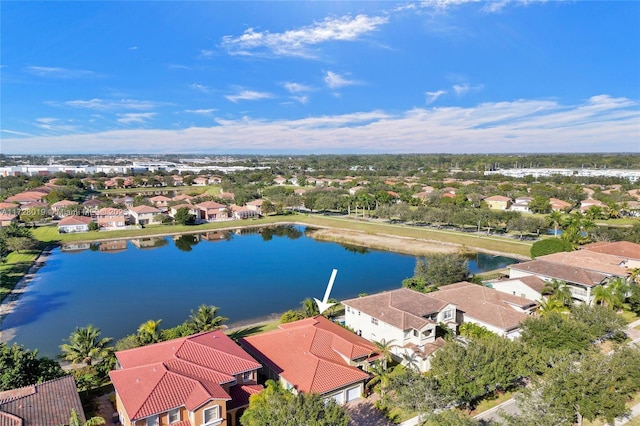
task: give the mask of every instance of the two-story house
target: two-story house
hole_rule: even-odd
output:
[[[156,224],[161,223],[154,218],[162,212],[157,208],[145,205],[138,205],[140,206],[133,207],[129,209],[129,213],[135,224],[144,225]]]
[[[121,229],[126,227],[126,223],[125,214],[122,209],[112,208],[102,208],[95,213],[96,221],[101,229],[105,229],[109,230],[114,229]]]
[[[455,331],[457,327],[457,308],[454,304],[435,298],[429,295],[405,288],[395,290],[343,301],[345,308],[345,325],[353,329],[359,335],[371,341],[384,342],[392,345],[392,353],[396,361],[401,362],[407,357],[411,357],[418,362],[421,371],[429,371],[431,355],[444,344],[439,332],[439,323],[443,323]]]
[[[327,399],[331,398],[341,404],[359,399],[364,392],[364,385],[370,376],[366,372],[372,362],[381,358],[375,346],[361,337],[321,316],[317,316],[281,325],[278,329],[240,339],[239,344],[263,364],[263,375],[280,383],[286,389],[296,393],[317,393]]]
[[[263,386],[257,385],[257,370],[262,366],[221,331],[211,331],[141,347],[117,352],[118,369],[109,373],[116,392],[116,404],[120,422],[124,426],[161,426],[174,424],[181,426],[239,426],[238,419],[248,404],[249,396],[261,391]]]

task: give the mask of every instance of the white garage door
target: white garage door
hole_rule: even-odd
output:
[[[343,404],[344,402],[343,392],[340,392],[340,393],[333,395],[332,398],[339,404]]]
[[[356,386],[356,387],[348,389],[347,390],[347,402],[349,402],[360,398],[361,394],[360,390],[360,386]]]

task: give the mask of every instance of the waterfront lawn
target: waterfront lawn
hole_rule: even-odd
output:
[[[0,264],[0,303],[8,295],[27,272],[40,253],[40,251],[29,251],[20,253],[12,252],[6,257],[5,262]]]

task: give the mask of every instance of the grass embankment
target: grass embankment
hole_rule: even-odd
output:
[[[19,253],[13,252],[8,255],[3,263],[0,264],[0,303],[9,295],[16,285],[27,273],[41,252],[38,249],[33,251],[23,252]]]
[[[270,216],[258,219],[239,221],[229,221],[190,226],[178,225],[162,225],[150,226],[143,229],[108,231],[102,232],[94,231],[86,233],[70,234],[59,234],[55,226],[42,227],[34,229],[33,234],[36,239],[49,243],[60,243],[94,241],[105,239],[131,238],[206,231],[220,229],[274,224],[297,223],[314,226],[344,229],[366,233],[422,239],[463,246],[469,249],[516,255],[522,257],[529,258],[532,243],[527,241],[508,240],[504,238],[475,234],[470,234],[447,230],[441,230],[403,225],[390,224],[378,222],[358,221],[346,218],[299,214],[286,216]]]

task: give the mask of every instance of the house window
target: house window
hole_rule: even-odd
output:
[[[171,410],[168,413],[168,420],[170,424],[180,421],[180,409],[178,408]]]
[[[351,312],[350,307],[347,306],[346,311],[350,313]]]
[[[452,311],[450,310],[448,310],[444,312],[443,316],[444,320],[452,319],[453,317]]]
[[[418,337],[419,335],[419,334],[418,330],[414,329],[413,330],[413,335],[414,337]]]
[[[214,406],[204,410],[204,423],[205,425],[209,424],[214,423],[218,420],[220,420],[220,407],[218,406]]]
[[[378,319],[372,317],[371,319],[371,323],[375,325],[378,325]]]
[[[146,426],[159,426],[159,417],[156,415],[149,417],[146,420]]]
[[[252,380],[252,372],[245,372],[244,374],[243,372],[242,378],[243,382],[247,382]]]

